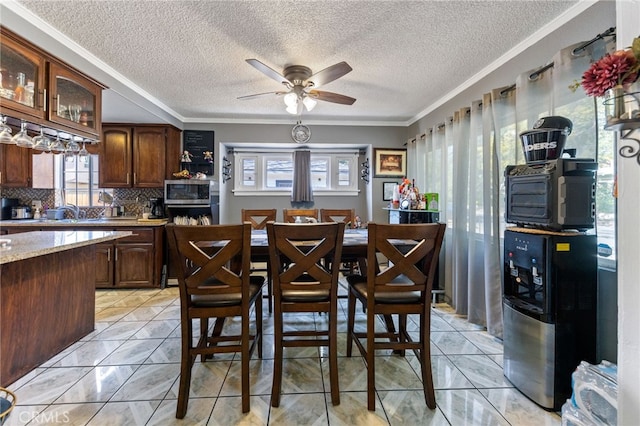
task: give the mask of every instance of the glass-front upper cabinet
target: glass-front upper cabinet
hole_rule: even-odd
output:
[[[45,95],[44,85],[45,59],[39,54],[18,43],[11,38],[3,35],[0,46],[0,100],[4,107],[32,116],[40,118],[45,118],[45,107],[44,103]]]
[[[50,106],[48,120],[57,123],[99,136],[101,128],[101,95],[102,87],[82,75],[54,62],[49,62],[49,70]]]

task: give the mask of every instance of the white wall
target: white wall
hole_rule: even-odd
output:
[[[637,158],[625,158],[618,156],[617,160],[618,204],[618,233],[617,240],[618,252],[617,256],[618,262],[618,424],[623,426],[640,424],[640,285],[640,259],[637,242],[640,241],[640,229],[638,222],[640,207],[640,193],[637,188],[640,181],[640,164]],[[640,36],[640,1],[618,0],[616,4],[617,8],[617,45],[619,49],[627,48],[635,37]],[[640,137],[640,131],[635,131],[634,137]],[[632,145],[637,146],[636,141],[627,141]]]

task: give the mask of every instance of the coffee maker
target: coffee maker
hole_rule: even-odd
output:
[[[150,218],[165,218],[164,205],[164,200],[161,196],[156,198],[150,198],[149,202],[150,212]]]

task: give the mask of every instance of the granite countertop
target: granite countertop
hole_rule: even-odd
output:
[[[8,238],[0,238],[0,265],[72,249],[80,247],[113,240],[131,235],[132,231],[87,231],[76,230],[72,231],[34,231],[7,235]]]
[[[19,227],[56,227],[63,227],[67,228],[72,227],[98,227],[102,228],[107,227],[131,226],[146,227],[163,226],[167,224],[167,219],[140,219],[134,216],[129,217],[125,216],[116,218],[86,219],[80,219],[76,221],[72,219],[55,220],[39,219],[11,220],[6,220],[0,221],[0,227],[4,226]]]

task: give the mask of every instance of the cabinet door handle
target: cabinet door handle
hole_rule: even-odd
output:
[[[109,263],[111,260],[111,248],[109,248],[107,252],[107,259]]]
[[[114,248],[114,254],[115,262],[119,261],[118,260],[118,252],[117,248]]]
[[[38,93],[42,94],[42,100],[40,104],[41,106],[42,104],[42,111],[46,111],[47,109],[47,90],[46,88],[41,91]]]
[[[128,185],[130,182],[130,175],[131,174],[127,173],[127,177],[126,182]]]
[[[137,173],[134,172],[133,175],[133,183],[136,184],[137,184]]]
[[[60,94],[56,95],[56,108],[54,112],[59,115],[59,110],[60,98]]]

